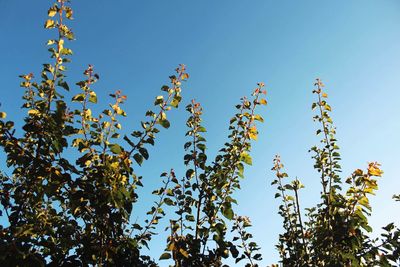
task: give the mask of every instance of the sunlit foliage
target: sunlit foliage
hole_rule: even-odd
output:
[[[23,98],[24,120],[15,127],[14,121],[8,121],[6,112],[0,111],[0,144],[7,167],[0,173],[1,222],[0,229],[0,266],[158,266],[161,262],[175,266],[223,266],[228,258],[239,264],[255,267],[262,258],[259,248],[249,230],[251,219],[234,211],[237,202],[233,194],[241,188],[245,167],[252,164],[251,143],[258,138],[257,124],[264,121],[257,109],[267,104],[263,83],[258,83],[250,97],[243,97],[236,106],[236,112],[229,122],[228,140],[213,158],[208,153],[202,117],[203,107],[193,99],[186,107],[188,116],[186,138],[183,142],[185,173],[177,173],[172,168],[160,174],[160,188],[153,191],[157,201],[149,209],[146,217],[132,223],[132,216],[139,217],[134,207],[141,199],[138,188],[143,186],[139,168],[150,157],[148,147],[156,145],[156,137],[161,130],[170,128],[169,112],[180,107],[183,97],[182,84],[190,77],[182,63],[169,78],[170,83],[161,87],[160,95],[155,98],[152,109],[146,112],[140,130],[122,131],[121,118],[129,116],[123,108],[127,98],[120,90],[110,94],[111,103],[99,113],[95,112],[98,101],[95,86],[100,77],[90,64],[84,72],[82,80],[74,84],[67,81],[66,70],[73,52],[67,44],[75,38],[67,23],[74,18],[69,0],[56,0],[49,10],[43,27],[56,32],[56,37],[47,41],[51,62],[44,64],[41,73],[35,77],[32,73],[21,75],[21,86],[25,91]],[[300,193],[304,186],[297,178],[287,183],[288,176],[278,155],[274,160],[275,184],[278,190],[275,197],[283,200],[278,212],[283,218],[284,231],[279,237],[278,249],[283,266],[398,266],[400,262],[400,231],[393,223],[385,226],[380,238],[372,238],[368,217],[372,213],[368,198],[378,189],[377,181],[383,174],[378,163],[370,162],[364,170],[356,169],[346,180],[341,177],[340,156],[328,98],[321,81],[317,79],[313,92],[317,99],[311,108],[317,112],[313,119],[321,126],[315,133],[322,138],[320,144],[311,148],[314,161],[314,169],[318,172],[322,189],[320,203],[304,212],[300,205]],[[165,233],[164,253],[155,256],[147,250],[154,234]],[[159,227],[162,220],[169,226],[165,229]],[[72,99],[65,99],[69,92],[73,95]],[[400,201],[399,194],[393,198]]]
[[[178,175],[172,170],[161,174],[161,188],[153,191],[160,199],[150,210],[144,223],[132,223],[133,206],[141,199],[136,190],[142,186],[142,179],[136,172],[149,156],[148,147],[155,145],[157,133],[170,127],[167,112],[178,107],[182,99],[182,83],[189,78],[184,65],[179,65],[175,75],[169,76],[170,84],[161,87],[161,94],[155,98],[154,109],[147,111],[139,129],[127,135],[122,134],[120,118],[128,116],[123,107],[127,97],[120,91],[110,94],[111,102],[99,115],[93,111],[99,99],[94,88],[99,76],[90,64],[84,72],[82,80],[73,85],[66,80],[67,67],[73,52],[68,46],[68,41],[74,40],[74,34],[68,26],[68,20],[73,19],[73,11],[69,0],[57,0],[48,11],[48,17],[43,27],[57,31],[57,37],[46,42],[53,62],[44,64],[38,80],[33,74],[21,75],[21,86],[25,89],[23,108],[26,114],[22,128],[14,128],[14,122],[6,120],[7,114],[0,111],[0,145],[6,156],[7,169],[2,172],[0,179],[1,217],[5,225],[0,225],[0,266],[157,266],[156,261],[172,258],[175,266],[222,266],[223,259],[232,256],[238,261],[246,259],[252,267],[261,259],[258,249],[247,230],[250,225],[249,219],[235,214],[231,204],[236,203],[231,194],[239,188],[245,164],[251,164],[250,149],[252,140],[257,139],[256,121],[262,121],[262,117],[256,113],[256,107],[266,104],[262,82],[254,91],[251,99],[243,98],[237,107],[237,113],[230,121],[228,141],[213,162],[207,160],[205,139],[202,135],[206,130],[201,124],[202,107],[194,101],[186,107],[189,114],[187,135],[189,139],[183,148],[188,152],[183,159],[187,169],[186,173]],[[156,227],[163,217],[170,222],[164,253],[156,260],[149,257],[146,248],[153,235],[165,230]],[[175,212],[168,214],[164,210],[164,206],[174,206]],[[70,101],[65,99],[65,91],[70,91],[74,95]],[[229,226],[235,234],[227,236]]]
[[[330,113],[332,108],[327,102],[328,94],[323,90],[324,84],[317,78],[313,92],[318,100],[312,104],[312,109],[317,112],[313,118],[320,126],[316,133],[321,139],[320,145],[312,147],[309,151],[313,153],[314,169],[318,172],[322,189],[321,194],[321,202],[314,207],[306,209],[305,217],[300,206],[300,190],[305,187],[297,178],[287,183],[288,174],[284,172],[283,165],[279,156],[275,157],[273,170],[277,178],[271,183],[276,185],[278,190],[275,197],[281,199],[282,203],[279,208],[279,213],[283,218],[284,231],[279,237],[279,242],[277,246],[281,259],[281,263],[285,266],[397,266],[400,262],[400,229],[391,224],[383,227],[384,232],[378,240],[371,237],[372,229],[368,222],[368,217],[371,213],[371,207],[369,203],[369,196],[374,194],[378,188],[377,180],[383,173],[378,163],[372,162],[367,165],[365,170],[357,169],[346,179],[341,178],[340,154],[335,135],[336,131]]]

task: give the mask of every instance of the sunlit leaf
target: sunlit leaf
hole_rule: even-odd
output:
[[[115,154],[120,154],[122,151],[121,145],[120,147],[118,144],[111,144],[110,146],[109,144],[110,151],[114,153]]]
[[[55,21],[50,19],[46,20],[44,27],[47,28],[54,28],[55,26]]]
[[[89,95],[89,102],[96,103],[97,103],[98,100],[97,97],[96,93],[93,91],[91,91]]]
[[[252,159],[250,155],[246,152],[242,152],[240,156],[241,161],[249,165],[252,165]]]

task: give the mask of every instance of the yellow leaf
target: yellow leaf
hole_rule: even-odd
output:
[[[259,122],[264,122],[264,118],[263,120],[262,116],[258,115],[254,115],[254,120],[261,121]]]
[[[56,9],[54,8],[50,8],[48,11],[48,16],[50,17],[54,17],[57,13]]]
[[[33,110],[29,110],[28,113],[30,115],[38,115],[40,112],[38,110],[32,109]]]
[[[254,126],[250,128],[249,131],[249,137],[254,140],[257,140],[258,132],[256,127]]]
[[[126,184],[128,178],[126,177],[128,176],[122,175],[120,179],[120,183],[122,184]]]
[[[325,107],[325,110],[330,111],[331,111],[331,105],[330,107],[327,103],[324,107]]]
[[[73,12],[73,10],[71,8],[67,8],[66,11],[66,17],[71,20],[74,18],[72,18]]]
[[[329,97],[328,96],[326,93],[322,93],[322,97],[325,98]]]
[[[369,206],[369,199],[367,197],[363,197],[359,200],[359,204],[363,206],[368,208]]]
[[[360,169],[358,169],[354,171],[354,174],[358,176],[359,176],[363,175],[363,171]]]
[[[175,247],[175,244],[174,243],[170,243],[167,248],[168,251],[173,251]]]
[[[370,163],[368,167],[368,174],[372,176],[380,176],[384,173],[383,172],[379,167],[380,165],[377,163]]]
[[[7,115],[5,112],[0,112],[0,119],[5,119]]]
[[[249,165],[252,165],[252,159],[250,155],[246,152],[242,152],[240,156],[240,160],[245,163]]]
[[[48,40],[47,45],[51,45],[55,44],[55,40]]]
[[[374,192],[374,188],[367,188],[363,190],[365,191],[363,192],[370,194],[375,195]]]
[[[64,40],[62,39],[61,38],[58,42],[58,47],[59,51],[63,50],[64,46]]]
[[[189,255],[186,251],[181,248],[179,251],[184,257],[189,258]]]
[[[86,118],[88,118],[92,116],[92,112],[91,109],[86,109],[85,111],[84,109],[84,114]]]
[[[79,212],[80,208],[81,207],[76,207],[73,212],[74,216],[75,215]]]
[[[184,72],[181,76],[181,79],[184,80],[188,79],[189,78],[189,74],[185,73]]]
[[[111,166],[113,169],[117,169],[119,167],[119,163],[117,162],[115,162],[111,164]]]
[[[260,99],[259,103],[262,105],[267,105],[267,103],[266,99]]]
[[[160,114],[160,120],[162,121],[167,119],[167,117],[166,113],[162,112]]]
[[[55,169],[54,172],[55,175],[57,176],[61,176],[61,172],[59,170]]]
[[[257,133],[250,132],[249,135],[250,139],[255,140],[257,140],[257,136],[258,138]]]
[[[55,25],[55,21],[50,19],[48,19],[45,23],[45,28],[53,28]]]

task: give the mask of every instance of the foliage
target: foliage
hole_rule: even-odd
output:
[[[206,130],[202,123],[202,106],[194,100],[186,107],[188,114],[184,162],[186,169],[184,174],[176,174],[173,169],[161,174],[162,186],[152,192],[159,198],[149,210],[143,223],[131,222],[134,206],[140,199],[138,188],[143,186],[139,168],[150,157],[148,147],[153,146],[160,130],[169,128],[168,111],[179,107],[182,100],[182,83],[189,78],[184,65],[179,65],[175,75],[170,76],[170,84],[161,87],[161,94],[155,98],[153,109],[146,112],[140,128],[125,136],[119,119],[128,115],[123,108],[126,98],[120,90],[110,95],[112,103],[98,115],[91,111],[98,101],[94,85],[100,78],[91,65],[83,72],[84,78],[73,86],[66,80],[67,66],[73,53],[66,43],[74,39],[74,34],[66,22],[72,19],[73,13],[69,0],[56,0],[49,10],[44,28],[56,30],[58,37],[47,42],[53,62],[44,64],[38,80],[31,74],[21,75],[21,87],[25,89],[23,109],[27,111],[21,130],[8,120],[6,112],[0,112],[0,145],[6,157],[7,168],[0,173],[0,216],[4,224],[0,225],[0,266],[157,266],[158,261],[167,260],[177,266],[224,266],[224,259],[232,257],[237,265],[246,261],[245,266],[257,266],[262,257],[249,229],[251,223],[249,217],[236,215],[234,193],[240,189],[245,167],[252,164],[251,143],[258,138],[257,123],[264,121],[256,108],[266,104],[264,84],[260,82],[249,98],[243,97],[236,107],[236,113],[230,120],[228,140],[211,162],[207,153]],[[370,162],[365,170],[357,169],[342,184],[339,148],[335,137],[336,131],[330,116],[331,110],[321,81],[317,79],[315,93],[318,100],[311,106],[318,111],[314,118],[321,125],[316,134],[322,136],[321,144],[311,149],[322,187],[321,202],[315,207],[307,209],[305,221],[300,204],[300,191],[304,186],[297,178],[287,184],[280,156],[274,159],[275,181],[278,191],[274,197],[283,199],[278,212],[283,218],[284,233],[279,236],[278,248],[283,266],[394,266],[400,263],[400,230],[392,223],[384,227],[380,238],[372,238],[368,218],[371,212],[368,196],[377,190],[377,179],[383,174],[377,162]],[[159,222],[164,219],[168,222],[165,250],[157,261],[145,253],[153,236],[159,233]],[[70,101],[64,100],[68,93],[74,94]],[[393,199],[400,201],[397,194]]]
[[[384,232],[379,239],[373,239],[370,235],[372,229],[368,223],[368,217],[371,213],[368,195],[374,195],[378,188],[377,178],[382,176],[382,171],[379,164],[375,162],[370,162],[365,170],[357,169],[345,180],[346,192],[342,188],[342,184],[339,148],[335,137],[336,131],[330,116],[331,108],[326,100],[328,96],[323,90],[324,85],[318,78],[313,93],[317,95],[317,101],[312,104],[312,109],[318,111],[313,120],[320,124],[320,129],[316,130],[316,135],[322,135],[321,145],[312,147],[310,151],[313,152],[314,168],[318,171],[322,187],[321,202],[315,207],[306,209],[306,220],[302,220],[302,212],[299,200],[299,190],[305,187],[297,178],[291,182],[285,183],[288,174],[283,171],[283,165],[279,156],[274,159],[274,168],[276,179],[271,183],[277,185],[278,192],[274,197],[283,199],[278,212],[283,218],[284,233],[279,236],[279,242],[277,246],[281,259],[281,263],[286,266],[397,266],[400,262],[400,229],[395,227],[392,223],[383,228]]]
[[[244,230],[251,224],[242,217],[236,217],[231,205],[237,201],[232,197],[234,191],[240,188],[240,180],[243,176],[244,164],[251,164],[251,158],[249,154],[251,146],[250,140],[257,138],[256,120],[262,120],[260,115],[255,114],[255,107],[267,102],[259,96],[267,92],[261,90],[264,84],[260,83],[258,88],[254,91],[252,100],[243,97],[241,104],[236,106],[238,113],[231,119],[230,132],[229,136],[230,140],[220,152],[211,165],[207,165],[205,138],[201,135],[206,130],[201,124],[202,109],[199,103],[193,102],[187,106],[187,110],[191,115],[187,121],[188,130],[186,134],[190,139],[184,146],[187,152],[184,158],[185,163],[188,167],[185,176],[178,181],[173,173],[172,178],[173,187],[168,190],[167,204],[176,207],[177,218],[170,221],[170,228],[171,233],[169,237],[166,252],[163,257],[168,258],[172,257],[176,266],[221,266],[221,258],[226,258],[232,255],[238,262],[246,257],[249,261],[251,266],[256,266],[252,261],[261,259],[261,254],[251,254],[259,249],[254,242],[246,244],[251,235]],[[237,247],[234,243],[237,238],[229,242],[226,237],[228,227],[226,221],[234,219],[235,223],[232,229],[242,236],[244,254],[240,256]],[[210,238],[214,244],[210,244]]]
[[[199,104],[193,101],[187,108],[190,116],[187,121],[189,141],[184,146],[187,152],[183,160],[188,167],[183,179],[178,179],[173,170],[162,174],[163,186],[154,192],[160,199],[148,212],[149,217],[144,224],[132,223],[133,206],[140,199],[137,190],[143,178],[137,175],[139,167],[149,158],[148,145],[155,145],[155,138],[160,129],[171,127],[166,115],[172,108],[178,108],[181,101],[181,83],[189,78],[184,65],[177,67],[175,75],[170,76],[170,85],[161,86],[162,95],[156,97],[154,104],[155,108],[146,112],[147,119],[141,122],[142,129],[131,132],[130,136],[121,136],[121,125],[118,120],[127,115],[123,108],[126,97],[119,91],[109,95],[113,101],[101,114],[95,115],[91,108],[99,101],[93,88],[99,77],[91,64],[84,72],[84,79],[72,86],[66,80],[67,65],[73,52],[66,44],[75,37],[66,22],[72,19],[73,11],[68,0],[58,0],[49,10],[44,28],[57,30],[58,37],[47,42],[53,63],[44,64],[38,83],[33,74],[21,75],[21,85],[25,90],[23,107],[27,112],[22,129],[14,129],[14,122],[6,120],[6,113],[0,111],[0,144],[6,155],[7,170],[1,174],[0,195],[3,211],[0,215],[9,223],[0,226],[0,262],[2,266],[156,266],[156,261],[143,254],[143,249],[157,232],[156,225],[166,215],[170,220],[169,235],[165,252],[159,259],[173,258],[176,266],[222,266],[222,259],[232,256],[239,261],[245,258],[249,261],[248,266],[256,266],[255,261],[260,260],[262,255],[256,253],[258,247],[254,242],[250,242],[251,236],[246,230],[250,225],[248,218],[235,215],[231,204],[236,203],[232,196],[233,192],[240,188],[240,180],[243,176],[244,164],[251,164],[250,141],[257,139],[256,121],[262,121],[262,117],[254,112],[257,106],[266,104],[266,100],[260,97],[267,92],[260,90],[264,85],[260,83],[251,100],[244,98],[237,107],[238,113],[231,119],[229,139],[212,164],[208,163],[206,153],[206,139],[201,135],[206,129],[200,124],[202,110]],[[65,100],[65,91],[78,90],[69,102]],[[166,205],[175,207],[175,213],[168,215],[162,208]],[[230,240],[227,234],[229,225],[238,236]]]

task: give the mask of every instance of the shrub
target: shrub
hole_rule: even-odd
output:
[[[383,228],[384,232],[379,240],[371,237],[372,228],[368,225],[368,217],[371,213],[371,208],[368,196],[374,194],[378,187],[377,180],[383,173],[378,163],[374,162],[369,163],[366,170],[357,169],[345,180],[345,190],[342,182],[339,149],[335,135],[336,131],[330,113],[332,108],[327,102],[328,95],[323,90],[324,84],[317,78],[313,92],[317,97],[317,101],[312,104],[312,109],[317,111],[313,118],[320,126],[315,134],[322,136],[320,146],[313,146],[309,152],[313,152],[314,168],[319,174],[322,187],[320,203],[314,207],[306,209],[306,221],[302,217],[302,210],[300,206],[299,192],[304,186],[297,178],[288,183],[284,183],[289,174],[284,172],[283,165],[279,156],[274,159],[274,168],[276,179],[271,183],[276,185],[278,190],[275,196],[283,201],[279,208],[279,213],[283,218],[284,233],[279,236],[279,243],[277,247],[280,254],[281,262],[285,266],[398,266],[400,257],[400,229],[396,228],[392,223]]]
[[[56,30],[58,37],[47,42],[53,63],[44,64],[38,82],[33,74],[21,75],[21,85],[25,90],[23,107],[27,112],[22,129],[15,129],[13,121],[6,121],[6,112],[0,112],[0,145],[5,152],[9,176],[5,171],[1,174],[0,191],[1,202],[8,225],[0,225],[0,262],[2,266],[98,266],[156,266],[156,261],[141,252],[155,234],[158,221],[167,214],[163,210],[164,205],[177,207],[174,214],[168,214],[171,233],[168,238],[165,252],[159,259],[173,258],[176,266],[222,266],[222,259],[231,255],[239,261],[245,258],[254,266],[253,262],[261,259],[261,255],[256,253],[258,246],[253,242],[248,242],[251,236],[245,229],[250,226],[248,218],[234,215],[232,194],[239,186],[245,164],[251,164],[250,150],[251,140],[257,138],[256,121],[262,121],[262,117],[254,112],[257,106],[266,104],[262,83],[255,89],[251,99],[243,98],[237,106],[238,112],[230,121],[229,140],[212,163],[207,162],[206,141],[201,135],[206,129],[200,125],[202,110],[199,103],[193,102],[186,107],[190,115],[187,124],[189,141],[184,144],[187,153],[183,159],[188,168],[184,177],[178,179],[173,170],[161,174],[165,184],[153,193],[160,196],[159,202],[148,212],[149,217],[143,225],[130,222],[134,204],[140,200],[137,190],[142,184],[136,170],[149,158],[148,145],[155,145],[155,139],[161,128],[170,128],[167,113],[181,104],[181,83],[189,78],[184,65],[179,65],[175,75],[170,76],[170,84],[161,87],[162,95],[157,96],[154,103],[155,108],[146,112],[146,120],[141,122],[142,129],[133,131],[128,135],[121,136],[119,118],[128,116],[122,107],[127,98],[119,91],[109,95],[113,102],[100,114],[95,115],[91,108],[99,100],[93,87],[99,78],[91,64],[84,72],[84,78],[73,86],[66,80],[66,67],[73,52],[68,46],[68,41],[74,40],[74,34],[66,23],[72,19],[73,11],[68,0],[58,0],[50,7],[44,28]],[[230,220],[235,220],[233,230],[239,235],[231,240],[226,236]],[[69,102],[64,97],[64,91],[78,91]]]

